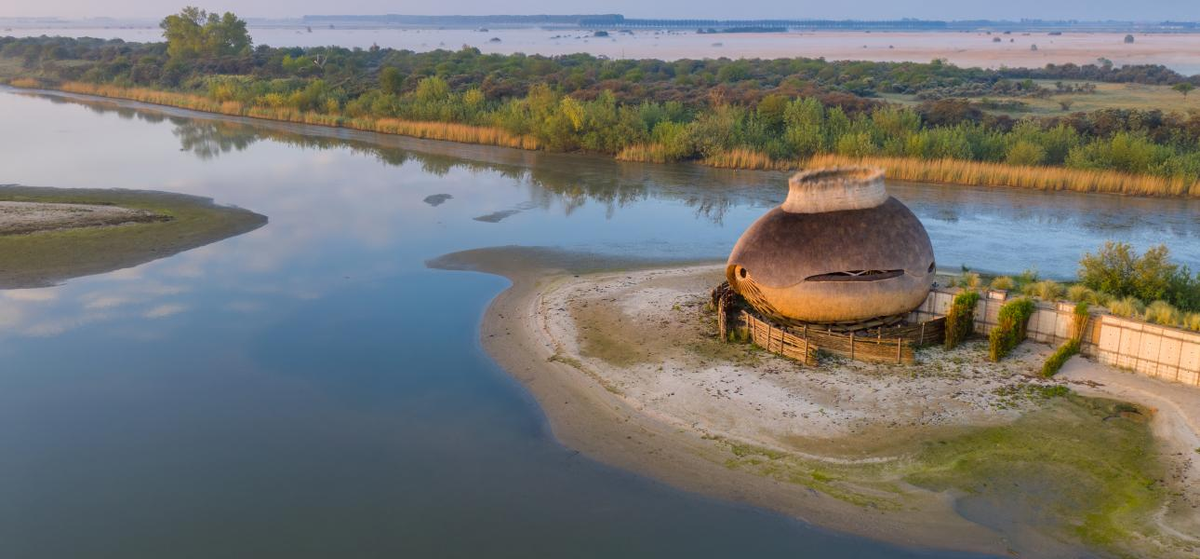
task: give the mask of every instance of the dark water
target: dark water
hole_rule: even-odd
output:
[[[267,214],[270,224],[246,235],[138,267],[42,289],[0,292],[0,557],[533,557],[721,557],[756,554],[814,557],[946,556],[840,536],[751,508],[690,495],[586,460],[552,441],[536,403],[481,352],[475,328],[488,301],[506,285],[497,276],[427,269],[424,261],[456,250],[508,244],[552,246],[616,255],[672,259],[720,258],[748,223],[783,196],[779,174],[722,172],[687,166],[622,165],[603,158],[557,156],[273,124],[251,126],[228,119],[188,118],[181,112],[26,96],[0,90],[0,182],[48,186],[146,188],[205,195]],[[913,206],[934,235],[939,262],[1014,271],[1035,263],[1043,272],[1069,275],[1080,252],[1110,237],[1142,244],[1164,241],[1187,262],[1200,263],[1194,203],[899,185],[892,191]]]

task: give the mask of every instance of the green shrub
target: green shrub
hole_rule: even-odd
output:
[[[1153,302],[1146,307],[1144,317],[1146,321],[1160,325],[1171,326],[1176,326],[1182,321],[1182,317],[1178,310],[1167,302],[1159,300]]]
[[[1111,301],[1108,306],[1110,313],[1116,316],[1127,318],[1133,318],[1141,316],[1144,311],[1145,307],[1141,301],[1134,297],[1130,296],[1121,299]]]
[[[1085,301],[1081,301],[1076,304],[1074,311],[1072,330],[1071,337],[1078,341],[1082,340],[1087,323],[1090,318],[1090,304]]]
[[[1200,332],[1200,313],[1194,313],[1188,313],[1184,318],[1183,324],[1187,329]]]
[[[978,273],[970,272],[963,272],[957,282],[958,287],[971,290],[978,290],[982,283],[981,279]]]
[[[1032,283],[1024,285],[1023,292],[1025,295],[1037,297],[1048,302],[1055,302],[1062,298],[1064,291],[1060,284],[1052,280],[1044,280]]]
[[[994,290],[1011,290],[1015,286],[1015,282],[1011,277],[1005,276],[999,276],[990,281],[990,288]]]
[[[1021,342],[1026,338],[1028,320],[1036,309],[1033,299],[1023,297],[1006,302],[1001,308],[998,317],[998,325],[989,333],[989,360],[998,361],[1005,357]]]
[[[1191,311],[1200,310],[1200,277],[1193,274],[1187,266],[1181,266],[1171,261],[1169,252],[1165,244],[1152,247],[1139,256],[1128,243],[1108,242],[1094,254],[1088,253],[1081,259],[1078,275],[1081,283],[1098,292],[1108,293],[1115,297],[1136,297],[1144,301],[1162,300],[1185,310]]]
[[[1047,378],[1053,377],[1070,358],[1079,353],[1081,344],[1079,340],[1071,339],[1063,343],[1047,360],[1044,364],[1041,372],[1042,376]]]
[[[1095,291],[1083,285],[1076,284],[1069,287],[1066,291],[1066,299],[1073,302],[1080,303],[1097,303],[1097,295]]]
[[[944,347],[948,349],[953,349],[963,342],[974,330],[974,312],[980,296],[976,291],[964,290],[956,295],[947,314],[946,321]]]

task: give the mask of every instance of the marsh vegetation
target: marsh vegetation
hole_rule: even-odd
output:
[[[564,56],[486,55],[474,48],[420,53],[379,49],[251,47],[243,23],[233,15],[186,11],[164,19],[166,43],[152,43],[56,38],[0,38],[0,73],[16,86],[55,88],[222,113],[529,149],[598,152],[627,160],[661,162],[694,160],[725,168],[780,168],[855,161],[884,165],[898,179],[1169,196],[1200,196],[1200,134],[1196,116],[1155,107],[1098,107],[1087,112],[1017,119],[980,109],[971,99],[988,94],[1045,100],[1056,95],[1085,95],[1089,88],[1070,84],[1047,88],[1044,79],[1080,80],[1163,88],[1192,82],[1188,78],[1158,66],[1067,65],[1025,70],[962,69],[945,63],[832,62],[799,58],[768,60],[608,60],[585,54]],[[912,95],[921,99],[917,106],[898,106],[883,100],[885,95]]]

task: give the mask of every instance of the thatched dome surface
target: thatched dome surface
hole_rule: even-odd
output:
[[[731,285],[761,312],[780,318],[806,322],[844,322],[905,313],[922,304],[932,283],[934,256],[929,237],[919,220],[907,207],[884,192],[881,172],[855,168],[847,170],[835,169],[800,174],[792,180],[789,199],[751,225],[736,244],[728,260],[727,273]]]

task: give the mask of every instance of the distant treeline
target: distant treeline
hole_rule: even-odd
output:
[[[349,23],[387,25],[435,26],[441,25],[450,26],[507,25],[582,25],[584,21],[595,22],[606,22],[611,25],[623,21],[624,17],[618,14],[586,15],[482,15],[478,16],[462,15],[415,15],[386,14],[382,15],[306,15],[301,18],[302,22],[310,24]]]
[[[779,28],[805,30],[842,30],[903,31],[907,30],[950,31],[1000,30],[1015,31],[1079,31],[1083,32],[1112,31],[1126,32],[1131,31],[1162,32],[1194,31],[1200,28],[1200,23],[1168,21],[1160,22],[1051,20],[1024,19],[1020,20],[969,20],[947,21],[906,18],[895,20],[763,19],[741,20],[670,18],[649,19],[643,18],[627,18],[621,14],[531,15],[419,15],[382,14],[378,15],[305,15],[300,20],[308,24],[333,24],[471,27],[489,25],[520,25],[524,26],[559,25],[590,27],[665,29],[728,28]]]

